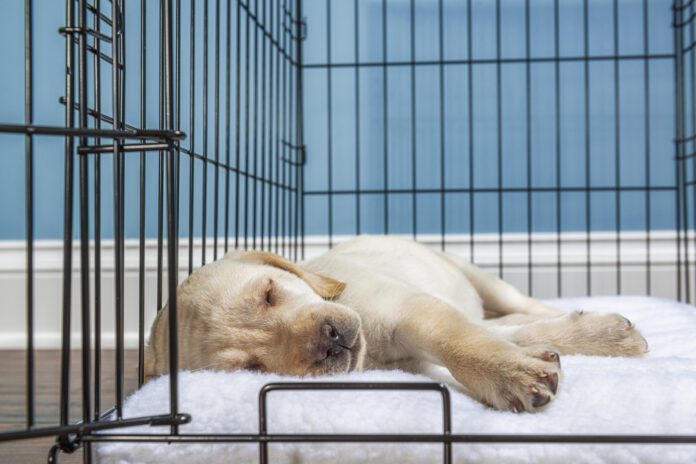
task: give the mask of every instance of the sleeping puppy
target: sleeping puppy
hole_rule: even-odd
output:
[[[536,412],[549,405],[556,395],[561,375],[559,355],[642,356],[648,352],[647,343],[631,323],[618,314],[564,313],[524,295],[506,283],[458,257],[433,250],[411,241],[397,238],[362,236],[340,245],[317,258],[296,265],[271,253],[234,251],[194,272],[177,288],[179,363],[181,370],[232,370],[245,369],[291,375],[312,376],[368,369],[400,369],[424,374],[432,364],[445,366],[467,394],[485,404],[503,410]],[[168,310],[165,306],[155,318],[145,356],[146,378],[168,373]]]

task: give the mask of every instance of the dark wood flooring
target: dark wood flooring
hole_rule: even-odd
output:
[[[24,351],[0,351],[0,431],[24,429],[26,423],[26,368]],[[60,351],[54,350],[36,351],[35,370],[35,396],[36,426],[57,425],[59,421],[60,367]],[[41,439],[0,442],[0,464],[45,463],[50,448],[54,442],[54,438],[41,438]],[[102,355],[101,396],[101,411],[111,408],[115,401],[114,385],[115,381],[114,352],[105,350]],[[81,377],[81,353],[75,350],[72,354],[70,387],[71,395],[70,415],[72,423],[81,420],[81,402],[82,398]],[[125,390],[127,396],[137,388],[137,352],[129,349],[125,354]],[[63,464],[82,463],[82,453],[80,451],[71,455],[61,453],[59,462]]]

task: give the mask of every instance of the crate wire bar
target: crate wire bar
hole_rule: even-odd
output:
[[[524,193],[527,206],[527,249],[532,250],[532,195],[542,191],[556,195],[557,295],[562,295],[560,197],[563,192],[583,193],[589,206],[592,191],[612,192],[616,199],[616,286],[621,292],[621,192],[645,192],[647,221],[646,290],[650,294],[650,192],[673,194],[676,204],[677,263],[676,296],[693,303],[692,273],[696,250],[691,241],[696,213],[696,0],[675,0],[672,6],[673,54],[650,54],[648,39],[648,0],[643,0],[643,55],[620,55],[618,41],[618,0],[613,1],[614,55],[596,58],[589,55],[588,0],[583,0],[584,56],[564,57],[559,52],[559,0],[553,1],[554,57],[532,57],[530,49],[530,0],[524,1],[525,58],[504,58],[501,51],[501,0],[495,2],[495,58],[475,58],[472,49],[472,0],[467,0],[467,59],[445,58],[443,0],[437,0],[437,60],[418,60],[416,53],[416,0],[407,2],[410,30],[408,60],[390,60],[388,50],[387,0],[381,0],[381,61],[364,61],[360,54],[360,0],[353,0],[355,62],[337,62],[332,55],[332,1],[326,0],[326,62],[305,64],[302,47],[311,28],[303,14],[303,0],[187,0],[140,0],[138,28],[127,27],[126,0],[65,0],[65,24],[59,31],[65,38],[64,125],[35,124],[35,1],[24,0],[24,121],[20,124],[0,123],[0,133],[23,135],[25,168],[26,308],[26,427],[0,433],[0,441],[56,436],[56,444],[49,452],[49,462],[58,462],[60,453],[84,450],[85,462],[92,462],[92,442],[258,443],[260,463],[268,462],[268,442],[414,442],[443,444],[443,462],[452,462],[452,443],[573,443],[696,444],[695,435],[482,435],[452,433],[449,391],[438,383],[342,383],[312,382],[267,384],[259,394],[259,431],[255,434],[194,435],[178,430],[192,418],[178,406],[176,288],[180,276],[234,248],[268,250],[295,260],[305,257],[306,203],[316,196],[327,200],[328,246],[334,245],[335,196],[355,196],[355,233],[362,233],[363,196],[382,196],[383,233],[390,233],[389,208],[391,195],[411,196],[411,236],[419,238],[417,196],[438,196],[440,247],[446,248],[446,195],[468,194],[471,256],[475,246],[474,194],[497,194],[497,272],[503,274],[503,193]],[[646,185],[622,186],[619,157],[614,158],[616,183],[607,187],[592,186],[589,177],[589,61],[613,61],[616,128],[615,152],[620,153],[619,121],[620,60],[643,60],[646,98],[645,139],[650,147],[649,66],[651,59],[674,61],[675,185],[653,185],[650,180],[650,156],[646,156]],[[443,403],[442,434],[268,434],[267,398],[270,393],[297,390],[411,390],[440,392]],[[35,345],[36,139],[64,137],[64,214],[61,311],[60,412],[57,426],[37,422]],[[148,217],[156,218],[156,308],[169,304],[170,376],[170,410],[155,416],[130,418],[123,415],[125,358],[124,353],[126,212],[129,189],[137,190],[138,299],[138,387],[143,383],[146,299],[146,242]],[[524,65],[527,132],[531,118],[531,64],[545,61],[554,65],[556,132],[556,187],[532,187],[531,137],[526,137],[527,188],[503,186],[501,66],[513,62]],[[445,186],[445,70],[452,65],[466,65],[469,114],[473,114],[473,69],[481,63],[496,66],[497,186],[474,187],[474,156],[469,156],[469,187],[455,188]],[[418,66],[434,66],[437,78],[439,188],[419,187],[416,130],[410,131],[411,188],[389,187],[389,72],[406,66],[410,76],[410,125],[417,125],[416,75]],[[560,63],[582,61],[585,86],[586,183],[582,188],[560,186]],[[383,188],[368,187],[361,175],[361,69],[382,69]],[[334,74],[334,69],[352,69],[354,77],[356,155],[354,190],[334,186]],[[306,188],[305,99],[307,72],[326,73],[326,189]],[[102,364],[103,339],[102,240],[114,238],[115,365]],[[79,243],[79,291],[81,348],[81,417],[70,413],[73,240]],[[135,425],[170,426],[167,434],[137,434],[114,431]],[[587,238],[586,287],[591,294],[590,207],[584,209]],[[102,396],[102,372],[112,367],[115,374],[115,398]],[[137,161],[138,186],[127,184],[128,163]],[[468,152],[474,149],[473,118],[468,118]],[[157,92],[152,92],[152,58],[156,56]],[[126,30],[140,48],[127,51]],[[107,213],[113,214],[111,231],[101,223]],[[113,201],[103,199],[105,188],[113,188]],[[534,263],[527,261],[530,291]],[[137,102],[137,112],[129,111],[126,102]],[[156,192],[154,201],[147,201],[148,191]],[[111,185],[105,183],[105,173],[113,176]],[[212,254],[205,241],[212,236]],[[212,235],[207,233],[212,214]]]

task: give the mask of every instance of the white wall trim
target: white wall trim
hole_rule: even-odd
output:
[[[21,350],[26,348],[26,333],[22,331],[7,332],[0,330],[0,350]],[[41,331],[34,333],[34,343],[35,349],[41,350],[46,349],[56,349],[61,347],[61,335],[60,331]],[[124,334],[124,346],[130,349],[138,347],[138,331],[126,331]],[[111,349],[115,347],[115,337],[113,333],[104,333],[101,340],[102,346],[107,349]],[[71,346],[75,349],[79,349],[81,345],[81,336],[78,330],[71,333]],[[91,345],[94,349],[94,334],[92,334],[92,340]]]
[[[648,235],[644,232],[594,232],[590,233],[566,232],[559,235],[562,260],[564,264],[584,264],[587,259],[587,243],[589,237],[592,265],[615,265],[617,245],[620,241],[622,265],[633,265],[643,263],[648,255],[647,241]],[[528,246],[531,241],[532,257],[535,265],[555,265],[557,258],[557,235],[553,233],[534,233],[530,235],[519,233],[508,233],[501,236],[504,263],[512,265],[526,265],[529,257]],[[34,245],[35,255],[34,267],[36,272],[62,272],[63,240],[37,240]],[[655,231],[650,233],[650,260],[655,264],[676,262],[676,231]],[[26,241],[0,241],[0,273],[24,272],[26,263]],[[498,249],[499,239],[498,234],[478,234],[474,236],[475,250],[475,261],[484,265],[497,263],[500,256]],[[445,238],[447,251],[468,255],[471,241],[469,234],[447,234]],[[124,263],[126,272],[139,270],[139,240],[125,240]],[[306,257],[312,257],[328,249],[328,236],[309,236],[304,239]],[[114,240],[102,240],[102,271],[114,272]],[[145,242],[145,267],[146,271],[157,270],[157,240],[148,238]],[[181,238],[179,245],[179,269],[186,270],[188,261],[188,240]],[[441,242],[440,234],[418,234],[417,240],[432,247],[439,247]],[[199,266],[201,261],[202,240],[198,237],[193,241],[194,255],[194,266]],[[80,269],[79,252],[79,240],[74,240],[73,245],[73,269],[76,273]],[[208,261],[213,259],[213,238],[209,236],[206,240],[206,255]],[[354,236],[338,235],[331,238],[334,245],[348,240]],[[90,266],[94,269],[94,242],[90,241]],[[218,258],[224,254],[224,242],[221,237],[218,241]],[[165,267],[166,265],[166,239],[163,243]],[[411,239],[412,235],[399,235]],[[268,250],[268,240],[263,242]],[[257,238],[257,245],[262,241]],[[692,240],[696,235],[690,234]]]
[[[621,260],[622,290],[626,293],[645,294],[646,260],[650,260],[654,295],[673,297],[677,258],[676,231],[657,231],[650,233],[650,247],[648,252],[646,232],[604,232],[582,233],[562,233],[558,239],[554,233],[534,233],[528,242],[528,234],[505,234],[499,239],[497,234],[475,235],[474,261],[486,269],[497,270],[501,248],[505,279],[523,289],[527,287],[527,263],[530,259],[534,264],[533,291],[538,297],[553,296],[557,285],[556,270],[560,250],[564,295],[586,295],[586,265],[588,258],[588,237],[594,294],[617,293],[613,287],[617,257]],[[60,341],[60,306],[62,290],[63,241],[39,240],[34,244],[35,292],[35,343],[38,348],[57,348]],[[3,297],[0,313],[0,349],[22,349],[25,345],[25,301],[26,241],[0,241],[0,293]],[[126,347],[137,347],[137,284],[139,264],[139,241],[127,239],[124,252],[126,300]],[[103,240],[102,244],[103,346],[113,347],[113,308],[114,240]],[[149,238],[145,244],[147,326],[155,313],[156,295],[157,241]],[[73,347],[79,347],[79,241],[75,241],[73,251],[73,332],[71,336]],[[470,236],[462,234],[445,235],[447,250],[470,259]],[[328,237],[310,236],[305,238],[305,257],[315,256],[328,248]],[[188,267],[188,240],[181,239],[179,257],[180,280],[185,277]],[[430,246],[439,248],[442,236],[421,234],[418,240]],[[197,238],[193,243],[194,267],[201,266],[202,240]],[[207,262],[213,259],[213,240],[209,237],[206,241]],[[332,243],[337,244],[352,237],[348,236],[333,236]],[[95,271],[93,243],[90,252],[91,271]],[[222,256],[224,241],[219,238],[218,257]],[[166,269],[166,241],[163,260]]]

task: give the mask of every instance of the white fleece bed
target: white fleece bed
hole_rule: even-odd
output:
[[[641,297],[603,297],[549,301],[555,307],[602,312],[620,312],[634,322],[648,341],[651,351],[647,358],[637,359],[563,356],[564,376],[556,401],[542,414],[518,414],[490,410],[451,388],[453,433],[696,434],[696,309],[672,301]],[[442,431],[441,398],[435,392],[275,392],[269,396],[269,433],[438,433]],[[257,401],[259,389],[268,382],[300,380],[295,378],[246,372],[226,373],[198,372],[180,374],[180,410],[192,414],[192,422],[181,427],[181,433],[256,433],[258,429]],[[696,445],[553,445],[456,444],[452,450],[455,463],[696,463]],[[426,444],[269,444],[270,463],[442,463],[442,446]],[[101,443],[95,451],[101,464],[152,463],[258,463],[258,445],[234,444],[164,444]],[[164,377],[150,383],[126,400],[124,417],[166,413],[168,409],[168,379]],[[354,381],[429,381],[427,377],[395,371],[373,371],[326,377],[319,380]],[[114,432],[167,433],[168,427],[135,427]]]

